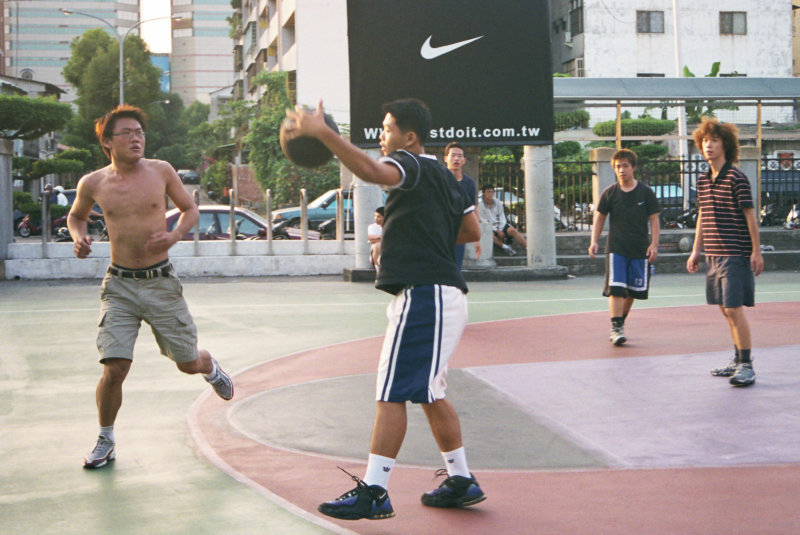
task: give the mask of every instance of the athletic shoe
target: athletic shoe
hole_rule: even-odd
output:
[[[721,377],[731,377],[736,371],[738,363],[734,357],[726,366],[722,367],[714,368],[710,371],[711,375]]]
[[[206,377],[206,381],[212,386],[214,390],[222,399],[227,400],[232,399],[234,392],[233,384],[231,379],[219,366],[216,360],[212,358],[212,362],[217,373],[215,378],[211,380]]]
[[[730,384],[734,386],[748,386],[754,384],[755,380],[755,375],[751,361],[746,363],[742,363],[738,365],[735,372],[730,379]]]
[[[516,253],[514,249],[509,245],[505,243],[502,247],[502,248],[506,255],[510,256],[514,256]]]
[[[485,495],[479,486],[477,481],[472,474],[469,478],[461,476],[448,476],[439,487],[430,492],[423,494],[421,498],[422,503],[427,506],[445,508],[464,507],[476,504],[486,499]],[[440,470],[435,474],[438,476],[447,474],[447,470]]]
[[[115,443],[102,435],[100,435],[95,446],[84,458],[84,468],[91,469],[99,468],[105,465],[110,461],[115,459]]]
[[[624,333],[624,326],[615,326],[611,328],[609,337],[611,342],[616,346],[620,346],[624,344],[627,340]]]
[[[343,494],[334,500],[323,503],[318,506],[318,511],[325,515],[340,519],[349,520],[368,519],[372,520],[390,518],[395,516],[387,491],[378,485],[368,485],[359,478],[338,467],[357,483],[357,487]]]

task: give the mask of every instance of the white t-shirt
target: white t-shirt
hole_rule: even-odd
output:
[[[368,226],[368,233],[367,231],[368,236],[376,236],[381,237],[382,235],[382,227],[376,223],[373,223]]]

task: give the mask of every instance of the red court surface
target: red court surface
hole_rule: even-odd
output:
[[[318,454],[257,441],[230,423],[231,406],[206,393],[193,405],[189,418],[194,438],[210,461],[233,477],[263,492],[299,515],[339,533],[390,534],[732,534],[800,534],[800,444],[774,452],[774,462],[643,468],[613,466],[585,469],[483,469],[471,466],[489,499],[465,510],[434,510],[420,504],[419,494],[434,487],[430,466],[397,465],[388,489],[397,517],[388,520],[351,522],[329,519],[315,511],[318,504],[351,489],[354,484],[335,467],[340,465],[362,477],[365,459],[345,458],[336,451],[335,427],[323,433]],[[625,327],[630,341],[625,347],[614,347],[607,341],[608,317],[605,311],[469,324],[450,367],[476,371],[523,364],[587,362],[618,362],[621,368],[645,358],[664,358],[665,365],[678,359],[732,349],[723,316],[712,306],[636,309]],[[657,366],[651,374],[653,401],[669,406],[670,391],[658,378],[679,382],[684,375],[699,396],[709,392],[727,401],[725,405],[708,414],[698,445],[714,438],[706,429],[748,425],[738,416],[738,404],[749,404],[778,386],[782,372],[800,378],[798,357],[800,304],[793,302],[760,304],[749,318],[754,337],[754,358],[758,381],[753,387],[737,389],[703,371],[668,367],[662,375]],[[382,339],[369,338],[298,353],[251,368],[235,376],[237,405],[265,392],[342,377],[374,373]],[[800,385],[793,380],[786,395],[772,402],[776,410],[798,399]],[[800,422],[791,410],[784,411],[792,428],[786,430],[798,434]],[[373,391],[342,391],[341,397],[373,397]],[[759,361],[769,362],[774,353],[784,360],[759,369]],[[509,447],[525,447],[514,442],[514,428],[508,430]],[[307,403],[336,403],[311,397]],[[587,395],[586,404],[604,402]],[[617,388],[627,389],[623,379]],[[769,408],[761,417],[770,417]],[[365,442],[370,429],[364,429]]]

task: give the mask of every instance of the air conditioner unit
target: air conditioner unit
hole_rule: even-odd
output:
[[[564,34],[564,44],[571,47],[573,43],[572,42],[572,36],[570,31],[565,31]]]

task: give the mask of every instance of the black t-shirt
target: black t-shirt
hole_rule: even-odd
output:
[[[404,175],[399,185],[389,190],[385,205],[385,216],[381,246],[381,264],[376,283],[376,288],[395,294],[406,287],[436,284],[458,287],[467,292],[467,286],[455,262],[455,244],[463,215],[474,209],[474,201],[469,198],[453,175],[433,157],[422,154],[418,155],[403,150],[394,152],[379,160],[397,166]]]
[[[651,188],[642,182],[638,182],[635,188],[627,193],[622,190],[619,183],[615,183],[603,190],[597,208],[600,213],[609,216],[609,229],[605,252],[618,254],[631,258],[646,258],[647,249],[650,243],[648,235],[648,224],[650,215],[660,212],[659,204],[655,195]]]

